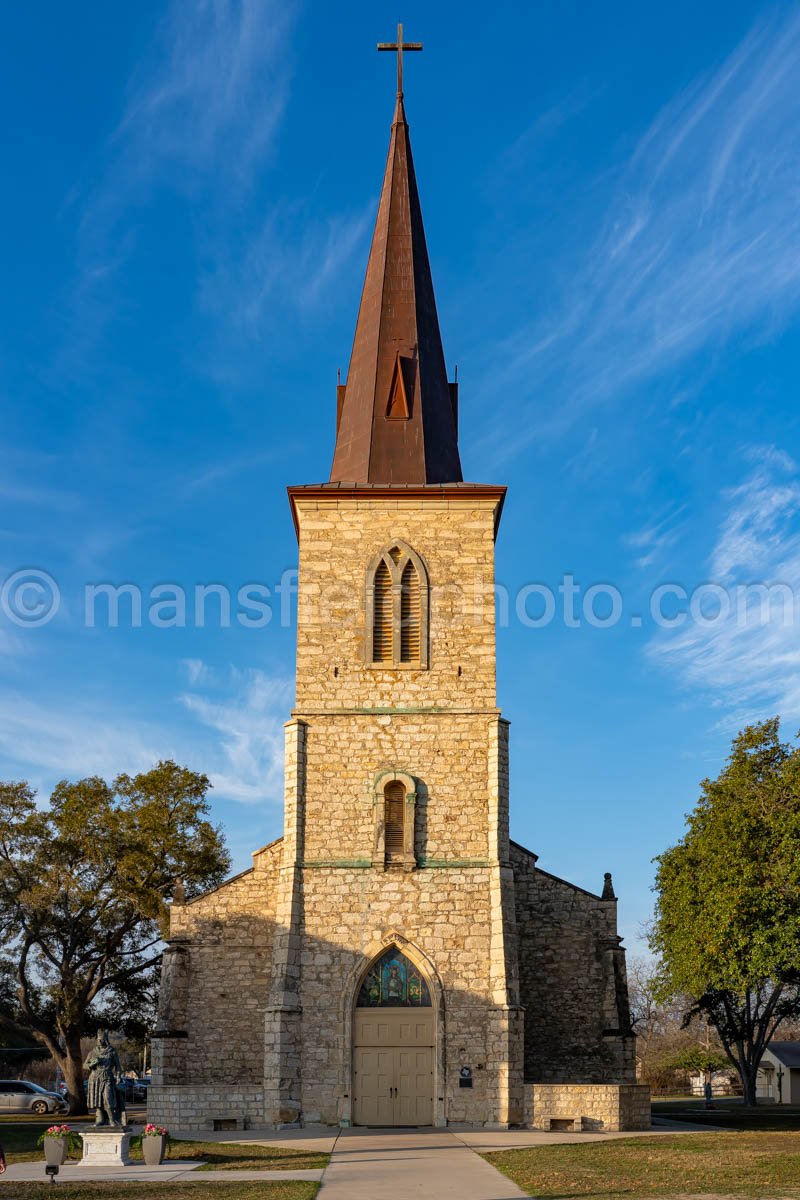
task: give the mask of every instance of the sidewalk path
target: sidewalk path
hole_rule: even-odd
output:
[[[482,1159],[462,1140],[445,1130],[374,1130],[358,1128],[343,1130],[334,1146],[330,1163],[324,1172],[320,1200],[398,1200],[403,1197],[418,1200],[445,1200],[450,1197],[460,1200],[516,1200],[527,1195],[508,1179]]]
[[[78,1163],[68,1162],[61,1167],[57,1180],[57,1184],[113,1181],[126,1183],[147,1182],[169,1183],[177,1181],[188,1181],[213,1184],[243,1180],[262,1181],[310,1180],[319,1182],[323,1175],[323,1169],[295,1170],[223,1170],[199,1171],[197,1162],[172,1160],[155,1167],[148,1167],[141,1163],[135,1163],[125,1167],[83,1167]],[[18,1182],[47,1183],[44,1160],[39,1161],[11,1164],[0,1178],[0,1197],[5,1183]]]

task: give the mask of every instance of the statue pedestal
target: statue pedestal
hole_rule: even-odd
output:
[[[83,1128],[79,1130],[83,1143],[83,1154],[80,1165],[89,1167],[104,1166],[124,1166],[130,1163],[129,1152],[130,1132],[123,1128]]]

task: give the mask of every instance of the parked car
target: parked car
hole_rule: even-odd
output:
[[[138,1078],[124,1077],[122,1082],[125,1098],[128,1103],[144,1103],[147,1099],[147,1089],[150,1083],[149,1077]]]
[[[50,1113],[59,1113],[68,1111],[68,1102],[56,1092],[46,1090],[35,1083],[23,1080],[0,1080],[0,1114],[15,1112],[31,1112],[42,1115]]]

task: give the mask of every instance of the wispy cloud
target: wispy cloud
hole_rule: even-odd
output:
[[[257,173],[272,152],[289,93],[290,67],[289,38],[298,5],[288,0],[198,0],[190,5],[173,0],[158,26],[150,48],[129,80],[123,112],[109,135],[96,181],[76,186],[67,207],[79,213],[76,276],[69,301],[73,320],[59,367],[62,372],[86,368],[84,358],[106,326],[128,303],[119,282],[129,261],[136,253],[142,231],[142,212],[163,193],[176,195],[193,204],[202,203],[204,226],[222,225],[243,209]],[[186,211],[186,228],[189,235],[200,236]],[[217,233],[212,238],[221,245],[224,239]]]
[[[122,770],[135,771],[146,769],[173,752],[172,747],[164,744],[164,734],[128,713],[110,712],[108,704],[94,706],[89,702],[66,704],[60,696],[51,702],[36,699],[26,694],[5,690],[0,695],[0,754],[5,762],[4,775],[28,778],[37,788],[46,789],[62,778],[97,774],[110,779]]]
[[[211,263],[202,280],[199,296],[202,307],[218,321],[225,321],[234,327],[236,333],[258,339],[269,326],[281,323],[287,303],[294,311],[313,310],[329,296],[331,288],[347,273],[347,264],[366,248],[366,242],[376,205],[372,198],[367,207],[353,213],[335,214],[321,218],[312,216],[296,200],[278,199],[271,206],[260,226],[238,241],[228,236],[224,244],[212,248]]]
[[[262,467],[266,464],[275,460],[285,453],[285,448],[281,447],[251,454],[237,455],[223,461],[212,462],[188,476],[176,485],[176,493],[182,497],[190,497],[207,489],[216,487],[226,481],[239,476],[245,472]]]
[[[651,642],[647,651],[651,661],[675,672],[680,682],[720,710],[722,723],[737,726],[775,712],[794,718],[800,716],[800,469],[784,452],[770,447],[753,453],[754,464],[744,481],[724,495],[728,505],[709,558],[709,579],[725,589],[730,598],[730,611],[712,621],[688,619],[680,629],[660,632]],[[736,588],[748,587],[748,592],[737,597]],[[770,592],[752,585],[764,585]]]
[[[148,229],[141,216],[167,196],[177,196],[185,206],[184,236],[193,248],[196,268],[184,274],[200,313],[214,322],[207,343],[193,347],[192,366],[223,383],[238,379],[237,341],[258,342],[283,326],[287,308],[295,312],[316,308],[328,298],[342,268],[364,247],[374,206],[354,211],[318,213],[313,196],[295,195],[287,178],[272,171],[289,96],[292,66],[291,35],[300,5],[291,0],[198,0],[190,5],[173,0],[156,32],[151,49],[132,75],[122,116],[108,138],[104,168],[94,186],[75,193],[72,201],[79,213],[78,270],[71,299],[74,320],[61,369],[83,360],[106,326],[131,303],[120,284]]]
[[[212,764],[209,769],[214,786],[223,795],[237,801],[249,803],[269,801],[277,803],[282,800],[283,744],[283,726],[294,686],[289,680],[272,678],[258,669],[243,671],[231,670],[224,679],[219,679],[197,660],[190,660],[186,665],[192,689],[182,694],[181,700],[185,708],[216,735],[217,751],[212,751]]]
[[[485,447],[497,458],[523,450],[533,436],[560,431],[587,408],[679,364],[702,347],[720,343],[745,329],[760,337],[781,327],[796,309],[800,296],[800,206],[797,201],[797,151],[793,131],[800,121],[800,18],[793,9],[788,18],[775,16],[760,23],[715,71],[694,83],[659,114],[621,170],[606,203],[600,227],[564,274],[569,281],[547,315],[527,322],[500,347],[491,347],[493,362],[507,362],[506,371],[492,374],[491,385],[516,395],[530,412],[532,391],[548,395],[547,413],[533,429],[529,418],[511,441],[502,430]]]
[[[182,659],[180,664],[186,675],[187,681],[190,687],[195,687],[208,681],[211,677],[211,670],[202,660],[193,658]]]
[[[180,664],[187,687],[177,698],[178,711],[165,710],[160,721],[141,714],[134,705],[123,706],[109,696],[76,700],[53,691],[47,698],[37,698],[25,692],[7,689],[0,692],[0,756],[4,778],[28,778],[40,791],[48,791],[58,779],[98,774],[111,780],[118,772],[146,770],[160,759],[171,757],[209,775],[214,787],[213,802],[278,803],[282,802],[283,726],[291,702],[292,684],[258,670],[218,672],[199,659],[186,659]],[[0,630],[0,654],[13,651]],[[208,729],[218,736],[209,738]]]
[[[126,158],[126,170],[134,169],[146,176],[167,171],[173,178],[179,175],[188,187],[193,181],[186,168],[203,175],[211,171],[217,179],[234,186],[249,187],[254,169],[269,150],[288,95],[287,42],[296,11],[295,3],[270,0],[197,0],[193,4],[171,3],[154,43],[150,57],[139,66],[130,83],[128,104],[114,138]]]
[[[656,514],[641,528],[624,536],[623,543],[634,552],[636,566],[641,569],[648,568],[660,558],[675,544],[679,537],[682,525],[681,519],[683,512],[682,508],[675,509],[671,507],[666,511]]]

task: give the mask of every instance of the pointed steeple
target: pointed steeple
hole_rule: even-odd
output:
[[[347,382],[338,389],[337,437],[330,481],[378,484],[432,484],[462,481],[457,439],[457,384],[448,383],[402,93],[398,91],[386,168],[358,316]]]

